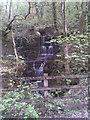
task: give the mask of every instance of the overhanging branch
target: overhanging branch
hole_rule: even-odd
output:
[[[30,13],[31,8],[30,3],[31,2],[28,2],[29,8],[28,7],[28,12],[25,17],[26,20],[27,17]]]
[[[11,29],[11,25],[13,21],[14,21],[17,16],[18,16],[20,15],[15,15],[14,17],[7,26],[8,27],[4,30],[7,31],[9,29],[10,30]]]

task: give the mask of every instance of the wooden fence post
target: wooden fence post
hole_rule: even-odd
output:
[[[45,73],[44,76],[44,86],[45,88],[48,87],[48,80],[47,79],[48,73]],[[48,91],[44,91],[44,97],[47,97]]]

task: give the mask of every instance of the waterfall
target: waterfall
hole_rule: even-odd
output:
[[[40,55],[46,55],[46,51],[45,40],[45,36],[41,36],[41,34],[42,33],[38,32],[37,33],[40,39],[38,43],[38,47],[39,49],[38,53],[38,57],[40,57]]]
[[[41,37],[41,33],[40,32],[36,32],[39,37]]]
[[[39,37],[38,47],[39,49],[38,54],[38,58],[40,55],[40,43],[41,37],[42,37],[40,32],[36,31],[38,32],[36,32]]]
[[[43,76],[44,64],[45,66],[46,60],[47,60],[49,56],[53,56],[53,46],[51,40],[50,42],[50,46],[48,48],[48,54],[47,52],[45,44],[45,36],[41,36],[41,35],[38,31],[37,33],[41,39],[40,39],[38,43],[39,51],[37,59],[39,59],[39,61],[43,58],[44,61],[42,62],[41,63],[40,67],[38,68],[35,67],[35,61],[33,64],[33,69],[35,73],[35,76]],[[36,80],[38,81],[36,82],[41,84],[43,82],[40,80]],[[52,40],[52,37],[51,38]],[[47,57],[47,55],[48,55],[48,56]],[[39,84],[38,83],[38,85],[39,85]],[[41,85],[40,84],[40,86],[41,86]]]
[[[42,36],[41,39],[41,46],[44,46],[45,42],[45,36]]]
[[[45,62],[42,62],[39,68],[37,68],[35,67],[35,63],[33,63],[33,69],[35,72],[35,76],[43,76],[43,73]],[[41,86],[39,87],[43,86],[43,81],[41,80],[37,80],[38,86]]]
[[[46,46],[41,46],[41,55],[46,55]]]
[[[35,76],[43,76],[43,71],[45,63],[44,61],[43,64],[42,62],[39,68],[37,68],[35,67],[35,63],[33,63],[33,69],[35,72]]]
[[[36,60],[33,61],[32,59],[33,66],[32,67],[32,71],[34,71],[36,77],[39,76],[43,76],[44,66],[49,57],[50,55],[52,58],[53,54],[53,45],[51,41],[50,40],[50,45],[49,45],[47,50],[47,47],[45,45],[45,40],[46,36],[42,36],[40,32],[37,32],[38,36],[39,36],[38,41],[38,55],[36,59]],[[20,49],[22,54],[24,52],[22,51],[23,49],[22,50],[23,46],[23,40],[21,37],[20,44]],[[40,87],[43,82],[42,80],[41,80],[36,80],[39,86],[40,84]],[[26,70],[27,74],[29,70],[28,64],[29,66],[29,62],[26,67]],[[36,64],[37,64],[40,62],[41,63],[38,69],[36,66]],[[51,38],[52,40],[52,37]]]
[[[48,48],[48,55],[53,55],[53,47],[52,42],[50,42],[50,46]]]

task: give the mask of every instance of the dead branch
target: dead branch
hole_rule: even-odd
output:
[[[28,12],[25,16],[25,20],[27,17],[30,13],[31,8],[30,3],[31,2],[28,2],[29,8],[28,7]]]
[[[20,15],[15,15],[14,17],[7,26],[8,27],[4,30],[7,31],[8,29],[11,30],[11,25],[13,21],[14,21],[17,16],[18,16]]]

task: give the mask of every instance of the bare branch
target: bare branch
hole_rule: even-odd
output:
[[[29,5],[28,12],[25,17],[26,20],[27,17],[30,13],[31,8],[30,3],[29,1],[28,3]]]
[[[7,26],[8,27],[4,30],[6,31],[11,28],[11,25],[13,21],[14,21],[17,16],[18,16],[20,15],[15,15],[14,17]]]

